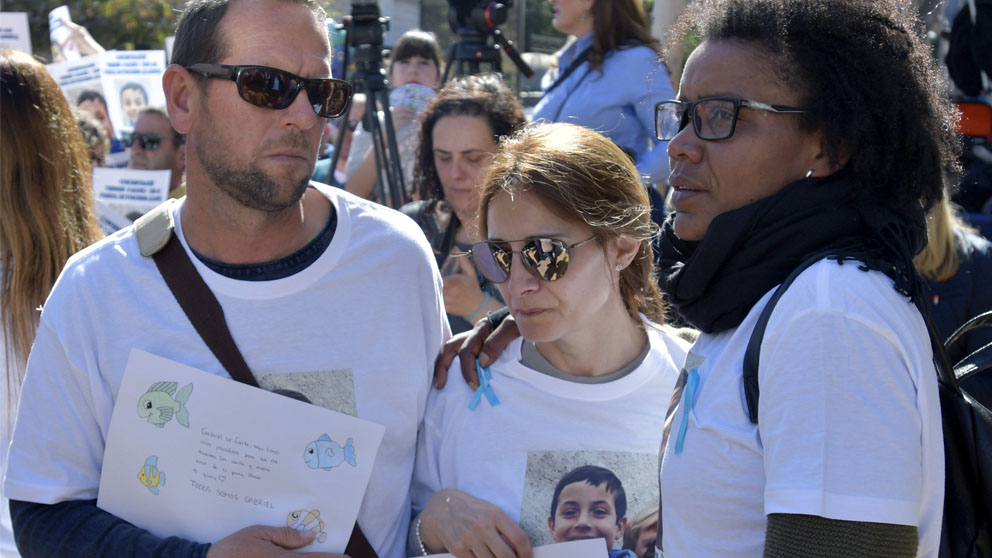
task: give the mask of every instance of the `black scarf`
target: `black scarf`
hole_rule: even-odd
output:
[[[921,286],[911,259],[927,242],[923,207],[899,210],[878,202],[856,201],[861,185],[848,178],[836,175],[832,177],[803,179],[787,186],[777,193],[747,206],[721,214],[713,219],[703,239],[697,242],[683,241],[675,235],[673,226],[674,214],[669,216],[662,228],[660,243],[660,282],[668,300],[687,321],[704,332],[710,333],[736,327],[760,298],[779,283],[806,258],[827,250],[841,263],[845,260],[857,260],[863,270],[873,269],[886,273],[894,282],[894,288],[908,297],[918,298]]]

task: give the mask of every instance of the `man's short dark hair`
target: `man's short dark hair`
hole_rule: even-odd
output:
[[[171,125],[171,121],[167,111],[165,108],[157,106],[145,106],[138,110],[136,121],[146,114],[153,114],[162,117],[168,122],[173,133],[172,141],[173,145],[177,147],[185,142],[185,136],[174,129]]]
[[[617,476],[610,470],[602,467],[591,465],[584,465],[571,470],[560,479],[554,491],[551,506],[550,516],[553,520],[557,511],[559,495],[566,486],[580,482],[585,482],[595,487],[605,484],[607,491],[614,494],[616,517],[617,523],[625,516],[627,509],[627,502],[625,492],[621,482]]]
[[[93,90],[86,90],[81,93],[78,98],[76,104],[79,105],[86,101],[96,100],[103,104],[104,108],[107,109],[107,103],[104,97],[100,92]]]
[[[226,56],[228,47],[221,39],[218,30],[221,21],[229,5],[235,0],[189,0],[186,5],[178,21],[173,48],[171,63],[186,66],[196,63],[217,63]],[[282,0],[286,2],[305,5],[315,14],[322,25],[326,22],[326,15],[322,7],[314,0]]]

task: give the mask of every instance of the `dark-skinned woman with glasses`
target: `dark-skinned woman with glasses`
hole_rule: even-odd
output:
[[[689,33],[703,40],[687,61],[677,101],[658,104],[658,133],[669,142],[674,213],[663,228],[661,241],[662,287],[682,316],[702,331],[684,370],[686,382],[661,466],[663,549],[667,556],[937,556],[940,537],[944,482],[941,418],[930,337],[918,307],[924,289],[912,260],[926,243],[926,210],[942,197],[943,172],[954,169],[953,111],[913,12],[899,1],[709,0],[691,5],[671,40],[674,46]],[[810,257],[819,260],[800,273],[777,301],[762,337],[756,392],[747,387],[741,375],[747,343],[775,287]],[[742,395],[760,392],[753,418]]]
[[[687,60],[677,99],[656,106],[659,140],[669,140],[673,212],[661,234],[661,288],[682,317],[702,332],[688,355],[675,395],[677,403],[661,465],[662,549],[666,557],[938,556],[944,498],[944,455],[937,381],[928,329],[918,307],[923,290],[912,260],[927,241],[925,211],[941,198],[944,173],[955,170],[954,111],[943,94],[946,89],[910,9],[897,0],[701,0],[690,5],[670,39],[674,49],[688,36],[702,40]],[[799,269],[803,269],[778,300],[762,334],[755,385],[743,380],[744,355],[759,317],[779,285]]]
[[[570,124],[533,124],[503,142],[489,169],[480,194],[480,239],[470,250],[475,267],[498,288],[522,334],[490,367],[480,369],[480,385],[470,386],[460,378],[430,396],[420,436],[413,489],[414,507],[419,514],[412,525],[408,551],[415,555],[446,551],[462,557],[531,556],[532,546],[583,538],[604,538],[607,549],[621,544],[627,514],[657,504],[657,452],[667,403],[688,345],[664,321],[661,297],[655,281],[651,240],[657,228],[651,222],[648,196],[629,157],[609,140],[590,129]],[[585,480],[573,489],[585,496],[552,497],[557,481],[570,470],[589,465],[613,470],[623,486]]]

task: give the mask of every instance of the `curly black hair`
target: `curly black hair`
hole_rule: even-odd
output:
[[[921,202],[926,209],[942,197],[942,185],[947,173],[958,172],[957,154],[959,149],[955,134],[956,112],[947,95],[949,89],[925,43],[922,25],[909,2],[896,0],[700,0],[691,4],[668,38],[667,52],[681,48],[685,38],[691,34],[704,41],[735,40],[760,45],[776,58],[777,78],[800,93],[800,105],[808,111],[800,117],[800,126],[807,131],[822,131],[832,163],[850,157],[844,169],[865,188],[855,194],[862,199],[883,201],[916,214]]]
[[[444,196],[435,165],[433,149],[433,129],[438,120],[447,116],[467,116],[484,118],[492,131],[494,140],[498,143],[502,137],[509,136],[527,121],[520,102],[498,74],[479,74],[459,77],[446,84],[431,101],[421,116],[421,127],[413,180],[419,200],[443,200]]]

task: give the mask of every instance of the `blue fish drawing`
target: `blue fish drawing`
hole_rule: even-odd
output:
[[[330,439],[325,432],[315,441],[308,444],[304,453],[305,462],[312,469],[321,469],[328,470],[346,463],[353,467],[357,466],[354,447],[352,438],[348,438],[344,447]]]
[[[146,486],[151,493],[155,495],[159,494],[158,486],[165,486],[166,476],[164,472],[160,472],[157,468],[157,456],[149,456],[144,465],[139,472],[137,476],[142,485]]]
[[[186,405],[193,388],[192,384],[187,385],[177,392],[178,382],[156,382],[138,399],[137,412],[140,418],[147,418],[148,422],[160,428],[175,417],[178,423],[185,427],[189,428],[189,415]]]

